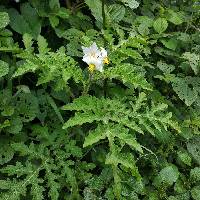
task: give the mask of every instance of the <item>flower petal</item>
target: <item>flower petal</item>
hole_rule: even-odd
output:
[[[103,48],[101,46],[101,55],[103,59],[107,57],[107,51]]]

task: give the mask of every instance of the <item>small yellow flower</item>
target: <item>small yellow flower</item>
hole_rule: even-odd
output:
[[[103,63],[105,64],[109,64],[110,62],[107,56],[105,59],[104,57]]]
[[[94,64],[89,64],[88,70],[92,73],[94,72],[95,68],[96,68]]]

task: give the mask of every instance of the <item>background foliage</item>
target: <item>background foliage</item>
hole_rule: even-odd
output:
[[[0,200],[40,200],[44,199],[61,200],[79,199],[92,200],[135,200],[139,199],[150,200],[200,200],[200,66],[200,2],[196,0],[89,0],[62,0],[27,0],[13,1],[1,0],[0,5],[0,147]],[[82,51],[81,46],[88,46],[95,42],[98,46],[106,48],[109,56],[110,64],[105,66],[103,73],[96,71],[93,75],[89,74],[86,64],[82,60]]]

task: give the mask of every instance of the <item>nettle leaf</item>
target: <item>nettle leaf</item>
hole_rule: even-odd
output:
[[[10,22],[8,13],[6,12],[0,12],[0,29],[5,28],[9,23]]]
[[[31,0],[31,3],[33,6],[38,12],[39,16],[43,17],[47,17],[50,15],[48,14],[52,12],[52,10],[50,8],[49,2],[50,4],[49,0],[37,1],[39,0]],[[55,0],[51,0],[53,1]]]
[[[173,88],[175,92],[176,92],[180,99],[184,101],[187,106],[189,106],[193,104],[197,99],[199,95],[200,90],[199,92],[200,79],[197,77],[192,77],[188,76],[183,78],[181,77],[175,77],[171,79],[172,85]]]
[[[4,120],[6,121],[2,121],[4,122],[0,124],[0,129],[2,129],[10,126],[10,121],[8,120]]]
[[[94,192],[93,190],[87,187],[85,189],[84,187],[83,196],[84,194],[84,199],[87,200],[98,199],[98,197]]]
[[[122,20],[125,14],[125,9],[123,5],[117,4],[112,4],[108,6],[106,5],[104,5],[105,12],[106,16],[106,21],[110,23],[114,22],[118,22]],[[93,15],[98,22],[103,23],[102,10],[102,1],[100,0],[95,1],[95,2],[91,0],[87,0],[85,1],[89,8],[90,8]]]
[[[108,7],[108,11],[110,20],[114,22],[118,22],[122,20],[124,18],[125,14],[125,10],[124,6],[117,4],[113,4],[109,6]]]
[[[175,51],[177,47],[178,43],[178,40],[177,40],[173,38],[172,38],[168,40],[164,39],[161,39],[161,41],[166,48],[170,49]]]
[[[58,13],[55,14],[61,18],[66,19],[68,19],[70,15],[70,11],[64,7],[61,7],[58,12]]]
[[[180,12],[176,12],[170,9],[167,10],[167,15],[166,16],[168,21],[169,21],[176,25],[179,25],[183,23],[183,14]]]
[[[170,64],[170,65],[162,61],[158,61],[157,63],[157,67],[164,73],[166,74],[170,74],[171,72],[175,70],[175,66]]]
[[[160,34],[164,32],[165,32],[166,28],[167,30],[168,25],[167,20],[164,18],[159,18],[155,20],[153,24],[153,26],[156,32],[158,32]]]
[[[85,0],[86,5],[87,4],[96,20],[102,23],[103,22],[102,13],[102,4],[101,0],[94,0],[96,1],[90,0]]]
[[[182,56],[182,58],[188,61],[192,69],[196,75],[199,73],[200,63],[200,56],[194,53],[189,52],[185,52]]]
[[[37,12],[29,3],[26,3],[22,4],[20,9],[21,11],[21,13],[24,18],[28,23],[31,30],[31,33],[34,37],[35,38],[40,34],[41,30],[41,22]]]
[[[152,27],[153,25],[154,20],[151,18],[147,16],[138,16],[135,21],[137,23],[145,25],[148,27]]]
[[[200,186],[196,186],[192,188],[191,193],[193,199],[195,200],[199,200],[200,198]]]
[[[187,152],[183,152],[179,151],[178,154],[178,158],[185,164],[189,166],[191,166],[192,160],[190,156]]]
[[[20,131],[21,131],[23,127],[23,123],[21,118],[18,116],[14,116],[10,119],[9,124],[8,128],[7,126],[5,130],[9,133],[16,134],[20,133]]]
[[[177,200],[181,199],[182,200],[190,200],[191,198],[190,192],[189,191],[182,194],[179,194],[174,196],[170,196],[169,195],[168,200]]]
[[[182,178],[179,178],[174,185],[174,191],[179,194],[186,192],[188,190],[186,188],[183,180],[180,179]]]
[[[82,52],[80,52],[79,48],[81,48],[79,40],[80,41],[85,35],[85,33],[75,28],[69,28],[71,29],[67,29],[67,31],[59,30],[61,29],[56,29],[56,32],[59,37],[62,37],[68,40],[69,41],[67,45],[67,55],[74,56],[82,57],[80,56],[82,56]]]
[[[0,165],[3,165],[8,162],[13,158],[14,154],[14,152],[12,148],[10,147],[9,142],[7,139],[1,138],[0,145],[0,153],[1,151],[0,156]]]
[[[173,165],[172,166],[168,166],[162,169],[159,173],[155,178],[153,183],[156,187],[160,187],[164,186],[165,187],[169,187],[173,185],[177,180],[179,176],[179,172],[177,167]]]
[[[131,9],[135,9],[139,7],[139,2],[135,0],[119,0],[121,1],[127,6],[131,8]]]
[[[32,34],[30,28],[28,24],[22,15],[19,14],[18,11],[12,8],[13,9],[9,9],[8,11],[10,18],[11,22],[10,23],[11,28],[17,32],[23,34],[27,33]]]
[[[39,34],[40,34],[41,28],[41,22],[36,10],[37,9],[32,8],[30,4],[28,3],[23,3],[25,4],[21,4],[21,9],[20,7],[21,13],[21,14],[15,9],[12,8],[8,10],[9,15],[10,19],[10,25],[13,30],[21,34],[29,33],[31,35],[36,39]]]
[[[190,140],[187,144],[187,147],[188,151],[192,156],[196,162],[200,165],[200,138],[198,137],[194,137],[194,138]]]
[[[50,16],[49,19],[50,23],[53,28],[57,27],[59,24],[59,18],[56,16]]]
[[[191,181],[195,182],[199,182],[200,180],[200,167],[196,167],[193,169],[191,169],[190,173],[190,177]]]
[[[1,60],[0,61],[0,77],[2,77],[8,74],[9,70],[9,66],[8,63]]]
[[[61,7],[60,6],[59,0],[50,0],[49,3],[49,5],[51,9],[52,10],[56,11],[57,10]]]

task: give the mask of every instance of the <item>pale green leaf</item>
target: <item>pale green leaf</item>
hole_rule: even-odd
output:
[[[8,74],[9,70],[9,66],[8,63],[1,60],[0,61],[0,77],[2,77]]]
[[[188,61],[191,67],[195,74],[196,75],[198,74],[200,67],[200,56],[197,54],[189,52],[185,52],[182,56],[182,58]]]
[[[0,12],[0,29],[1,29],[7,26],[8,25],[10,20],[9,21],[9,17],[8,13],[4,12]]]
[[[153,26],[156,32],[158,32],[160,34],[166,31],[166,30],[168,26],[167,20],[164,18],[159,18],[155,20],[153,24]]]
[[[102,23],[103,22],[102,13],[102,4],[101,0],[94,0],[96,1],[92,0],[85,0],[86,5],[87,4],[96,20]]]
[[[111,21],[116,22],[118,22],[122,20],[125,14],[125,10],[124,6],[117,4],[113,4],[109,6],[108,5],[108,10],[109,16]]]
[[[195,82],[198,83],[196,80],[194,83],[190,81],[187,77],[183,78],[179,77],[176,77],[171,80],[172,84],[172,86],[175,92],[176,92],[180,99],[184,101],[187,106],[189,106],[191,105],[197,100],[198,96],[198,91],[193,87],[189,87],[189,84],[194,84],[195,87],[195,83]],[[191,78],[193,78],[192,76]]]
[[[38,49],[40,54],[44,54],[48,52],[49,51],[48,44],[46,40],[43,36],[39,35],[37,39]]]
[[[190,177],[191,181],[198,182],[200,181],[200,167],[196,167],[193,169],[191,169],[190,173]]]
[[[59,10],[59,13],[58,11],[57,16],[59,16],[59,17],[64,19],[68,19],[70,15],[70,11],[67,9],[63,7],[62,6]]]
[[[175,70],[175,66],[170,64],[170,65],[164,62],[160,61],[157,62],[157,66],[163,73],[168,74],[172,73],[171,72]]]
[[[51,25],[54,29],[57,25],[58,27],[59,22],[59,18],[55,16],[50,16],[49,19]]]
[[[180,12],[176,12],[170,9],[168,9],[167,12],[167,20],[171,22],[176,25],[179,25],[183,23],[183,17],[181,13]]]
[[[33,50],[32,46],[33,44],[33,38],[30,34],[26,33],[23,35],[23,42],[26,49],[27,50],[32,52]]]
[[[191,193],[193,199],[195,200],[199,200],[200,198],[200,186],[196,186],[192,188]]]
[[[162,185],[166,187],[168,187],[172,185],[176,182],[179,176],[179,172],[177,167],[173,165],[172,166],[168,166],[162,169],[156,177],[155,176],[154,182],[153,184],[157,187],[161,187]]]
[[[60,5],[59,0],[49,0],[49,5],[51,9],[52,10],[57,11],[60,7]]]
[[[135,9],[139,7],[139,2],[135,0],[121,0],[124,4],[132,9]]]
[[[200,164],[200,138],[197,136],[196,136],[187,143],[187,148],[189,152],[197,163]]]
[[[85,139],[83,146],[84,147],[90,146],[100,141],[101,140],[106,138],[107,137],[105,132],[108,130],[103,130],[101,126],[98,126],[97,129],[96,129],[93,131],[89,132],[89,134]]]
[[[36,11],[36,9],[32,8],[30,4],[29,3],[25,3],[21,5],[21,14],[19,14],[19,13],[16,9],[12,8],[8,10],[9,15],[10,19],[10,25],[13,30],[21,34],[29,33],[32,36],[36,39],[39,34],[40,34],[41,28],[41,24],[40,19]]]
[[[185,164],[189,166],[191,166],[192,160],[190,156],[187,152],[178,152],[178,156],[181,161]]]
[[[175,39],[172,38],[168,40],[164,39],[161,39],[161,41],[166,48],[170,49],[175,51],[177,47],[178,43],[179,42]]]

